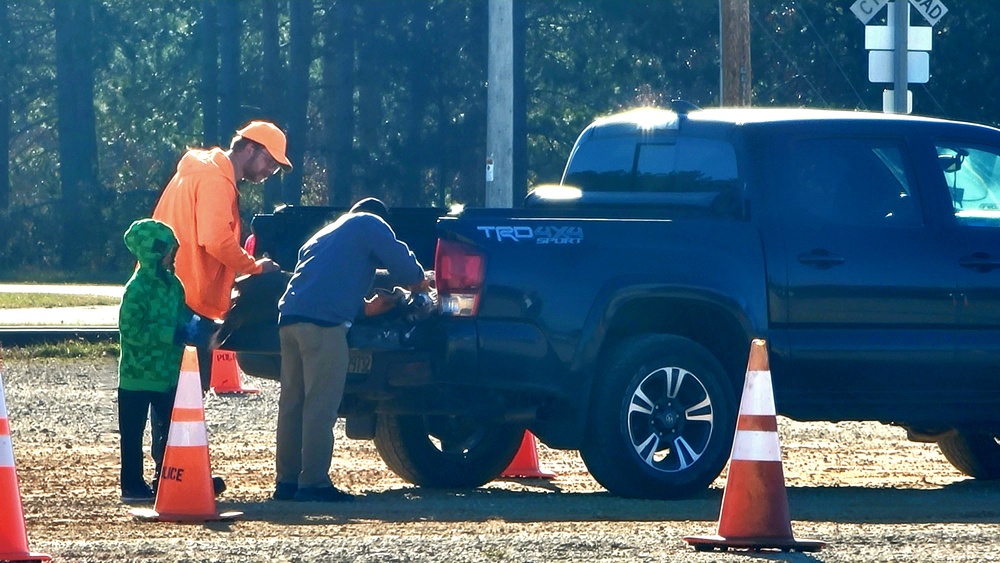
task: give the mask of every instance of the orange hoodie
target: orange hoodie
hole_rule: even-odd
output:
[[[207,149],[190,149],[180,160],[176,173],[164,190],[153,213],[153,218],[168,224],[174,231],[180,243],[175,262],[175,273],[184,285],[187,305],[194,311],[205,318],[220,319],[224,317],[229,308],[231,291],[236,275],[260,273],[261,268],[240,245],[240,223],[238,207],[238,195],[232,163],[221,148]]]

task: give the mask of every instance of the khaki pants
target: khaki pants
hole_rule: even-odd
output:
[[[323,327],[307,323],[297,323],[279,328],[282,358],[276,452],[276,479],[278,483],[297,484],[299,488],[324,487],[332,486],[329,474],[334,442],[333,431],[343,394],[349,359],[346,325]]]

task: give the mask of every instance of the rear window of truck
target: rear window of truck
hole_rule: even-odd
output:
[[[563,185],[576,187],[586,194],[642,194],[644,202],[674,204],[707,208],[718,204],[721,193],[727,201],[739,196],[739,185],[735,151],[730,143],[721,140],[691,137],[647,139],[638,133],[612,135],[592,135],[577,146],[564,174]]]

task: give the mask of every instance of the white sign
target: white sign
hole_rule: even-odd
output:
[[[917,11],[921,13],[928,22],[933,26],[949,11],[940,0],[909,0],[911,5],[913,5]]]
[[[894,83],[894,51],[869,51],[869,81],[875,83]],[[907,59],[907,83],[927,83],[929,79],[929,53],[925,51],[909,51]]]
[[[856,0],[852,5],[850,9],[862,23],[867,24],[885,5],[889,3],[889,0]]]
[[[883,113],[898,113],[894,111],[894,91],[887,89],[883,91]],[[912,113],[913,101],[912,92],[908,90],[907,93],[907,108],[905,113],[909,114]]]
[[[894,26],[869,26],[865,25],[865,48],[869,50],[894,50]],[[932,28],[927,26],[917,27],[910,26],[908,30],[908,49],[915,51],[932,51]]]

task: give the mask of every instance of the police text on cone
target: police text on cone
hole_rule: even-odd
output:
[[[247,394],[258,393],[260,389],[250,386],[245,386],[242,380],[240,369],[236,360],[236,352],[218,349],[213,352],[210,386],[216,394]]]

